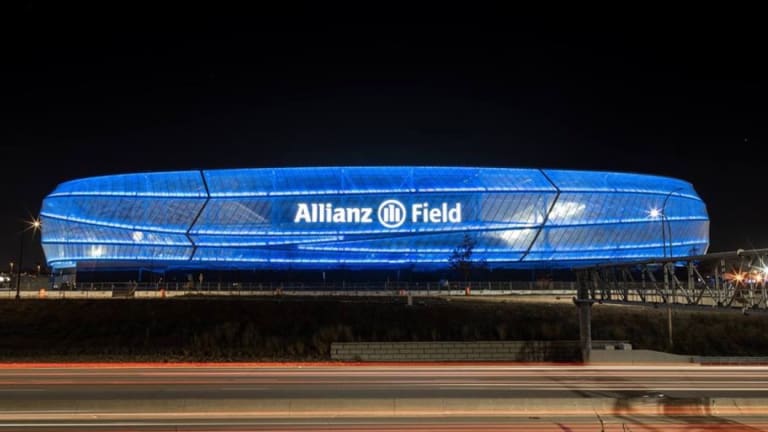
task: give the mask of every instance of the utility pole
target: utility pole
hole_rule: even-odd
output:
[[[668,330],[668,342],[670,350],[673,346],[672,304],[675,300],[674,291],[675,291],[674,282],[670,276],[670,271],[674,276],[674,261],[666,262],[663,263],[664,279],[664,288],[666,292],[667,306]],[[683,189],[682,187],[677,187],[666,194],[661,207],[660,211],[654,210],[656,214],[660,216],[662,232],[662,242],[663,256],[666,261],[667,255],[667,230],[669,233],[669,258],[674,258],[672,235],[671,226],[666,211],[666,207],[670,197],[677,192]],[[674,285],[670,291],[670,284]]]
[[[674,262],[670,263],[664,263],[664,281],[665,289],[667,293],[668,331],[668,341],[669,349],[673,347],[673,336],[672,313],[672,303],[674,300],[674,296],[671,295],[670,290],[670,268],[674,269]]]
[[[582,361],[585,364],[590,362],[592,344],[591,335],[591,310],[594,300],[590,299],[587,285],[588,281],[580,277],[578,282],[579,284],[577,293],[577,297],[572,300],[578,309],[579,321],[580,346]]]
[[[41,223],[39,219],[35,219],[29,223],[29,227],[26,228],[19,234],[20,238],[20,248],[17,273],[16,288],[16,295],[15,297],[18,301],[21,297],[20,294],[20,290],[21,274],[23,262],[23,253],[24,247],[25,233],[27,229],[33,229],[33,238],[36,231],[41,228]]]
[[[24,233],[22,232],[20,235],[20,248],[18,264],[17,272],[16,287],[16,293],[15,297],[17,300],[21,298],[20,294],[21,271],[23,260]]]

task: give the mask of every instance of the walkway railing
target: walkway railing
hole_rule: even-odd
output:
[[[318,283],[285,281],[281,282],[207,282],[201,283],[170,281],[139,282],[83,282],[58,285],[42,280],[27,284],[21,288],[22,297],[70,298],[136,297],[166,297],[184,295],[216,295],[237,296],[260,295],[330,295],[383,296],[402,295],[425,296],[508,295],[559,295],[571,297],[576,294],[576,282],[564,281],[529,282],[525,281],[417,282],[336,282]],[[0,290],[0,298],[15,298],[15,289]]]
[[[132,286],[138,291],[156,290],[163,289],[167,291],[197,291],[204,292],[227,291],[273,291],[277,290],[290,291],[433,291],[465,290],[468,286],[472,291],[488,290],[493,291],[550,290],[576,290],[576,282],[537,282],[515,281],[484,281],[458,282],[452,281],[447,283],[431,282],[349,282],[344,281],[323,283],[299,282],[207,282],[201,283],[169,281],[136,283],[130,282],[81,282],[66,288],[80,290],[111,290],[117,287]]]
[[[640,261],[633,263],[616,263],[596,265],[576,270],[578,298],[588,302],[634,304],[655,306],[664,305],[679,307],[733,310],[768,312],[768,249],[754,249],[695,256]]]

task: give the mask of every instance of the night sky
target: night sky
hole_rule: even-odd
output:
[[[440,20],[367,25],[378,13],[369,12],[352,26],[336,26],[318,16],[327,10],[301,9],[292,14],[269,11],[136,11],[26,2],[4,18],[1,76],[3,80],[0,177],[3,187],[0,211],[0,271],[8,271],[8,262],[17,258],[23,219],[38,214],[43,197],[63,181],[87,176],[156,170],[331,165],[453,165],[611,170],[672,176],[690,181],[707,205],[711,221],[711,251],[767,247],[764,149],[768,135],[768,78],[764,30],[758,25],[714,17],[706,21],[688,16],[636,23],[617,21],[595,25],[530,20],[501,10],[487,10]],[[42,261],[41,249],[27,232],[26,264]]]

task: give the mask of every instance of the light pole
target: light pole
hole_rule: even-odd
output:
[[[662,250],[663,258],[667,259],[666,246],[667,242],[666,237],[666,232],[669,231],[669,254],[670,258],[674,257],[672,236],[671,225],[666,214],[666,206],[671,196],[684,188],[677,187],[666,194],[661,207],[650,209],[650,216],[653,218],[660,218],[662,235]],[[664,287],[667,293],[668,331],[668,342],[671,349],[673,345],[672,306],[672,304],[675,300],[675,291],[673,286],[672,293],[670,297],[669,289],[670,283],[669,270],[670,264],[674,269],[674,263],[669,263],[665,261],[663,264],[664,278]]]
[[[669,234],[669,244],[670,258],[674,256],[673,251],[673,247],[671,226],[668,218],[666,214],[666,206],[670,197],[676,192],[683,188],[678,187],[667,194],[662,204],[660,213],[662,221],[662,244],[664,257],[666,258],[666,249],[665,226],[664,226],[666,222],[666,228]]]
[[[15,297],[17,300],[21,298],[20,293],[21,272],[23,261],[23,254],[25,234],[24,234],[27,230],[32,229],[33,231],[33,239],[35,233],[40,229],[41,223],[39,219],[35,219],[32,221],[27,223],[30,225],[22,231],[20,235],[20,249],[17,272],[16,289],[16,295]]]

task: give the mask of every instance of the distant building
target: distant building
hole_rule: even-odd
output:
[[[527,169],[449,167],[320,167],[314,168],[240,169],[125,174],[79,179],[61,184],[43,200],[42,211],[42,242],[48,265],[55,269],[153,266],[168,269],[306,269],[445,268],[451,253],[469,233],[475,243],[472,257],[483,260],[492,268],[564,268],[591,263],[706,253],[709,243],[709,221],[705,205],[688,182],[671,178],[625,173]]]

